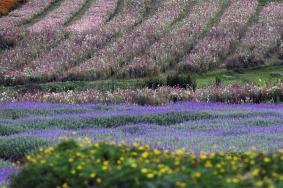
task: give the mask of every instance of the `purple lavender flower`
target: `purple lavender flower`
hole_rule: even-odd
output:
[[[10,176],[16,172],[16,168],[10,167],[3,167],[1,168],[0,166],[0,185],[9,183],[9,180]]]

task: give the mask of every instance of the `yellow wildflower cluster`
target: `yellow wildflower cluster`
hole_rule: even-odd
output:
[[[126,185],[130,187],[147,187],[148,183],[157,187],[161,187],[165,184],[171,187],[202,187],[209,184],[211,188],[218,187],[267,187],[271,188],[283,185],[283,156],[283,150],[269,154],[264,152],[254,150],[240,153],[211,153],[203,152],[197,153],[187,152],[182,149],[174,151],[169,151],[157,149],[152,149],[147,145],[141,145],[135,142],[130,146],[124,143],[120,144],[110,143],[92,143],[88,140],[85,142],[65,141],[57,146],[43,149],[36,155],[31,155],[27,156],[29,164],[43,169],[48,165],[50,173],[56,174],[59,167],[62,173],[57,176],[67,173],[61,179],[67,180],[63,185],[58,177],[58,184],[54,187],[66,188],[75,186],[78,187],[90,187],[97,184],[101,187],[107,187],[110,185]],[[65,167],[66,172],[62,172],[62,167]],[[57,177],[54,175],[55,183]],[[28,169],[30,165],[25,166]]]

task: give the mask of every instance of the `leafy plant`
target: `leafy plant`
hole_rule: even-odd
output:
[[[98,187],[102,188],[107,187],[119,188],[130,187],[137,188],[141,187],[146,188],[157,187],[164,188],[207,187],[208,184],[210,188],[227,187],[240,188],[259,187],[259,186],[266,187],[270,186],[277,187],[282,187],[283,183],[281,176],[283,172],[282,150],[272,154],[250,151],[242,153],[212,153],[188,154],[183,150],[177,150],[174,152],[162,151],[158,149],[151,149],[146,145],[140,145],[134,142],[133,146],[123,145],[117,145],[109,143],[92,143],[88,140],[82,143],[78,143],[72,140],[68,140],[56,146],[41,150],[38,154],[26,156],[28,162],[16,176],[12,177],[11,188],[19,188],[26,187],[43,188],[58,187],[62,188],[71,187],[81,188],[90,187]]]

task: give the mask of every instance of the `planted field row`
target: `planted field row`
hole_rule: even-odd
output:
[[[35,17],[43,12],[54,3],[54,0],[43,0],[45,1],[30,0],[17,9],[14,10],[4,17],[0,17],[0,37],[6,40],[11,41],[15,40],[18,34],[22,31],[21,26],[24,22],[32,20]],[[0,42],[4,42],[6,41],[2,41]],[[2,61],[0,61],[0,65]],[[3,47],[0,46],[2,49]]]
[[[191,4],[186,1],[164,1],[163,3],[153,16],[146,20],[134,30],[125,34],[113,44],[107,47],[89,60],[82,64],[77,67],[72,68],[69,72],[71,74],[75,74],[81,70],[86,71],[79,74],[86,74],[86,79],[88,76],[95,78],[104,77],[108,77],[114,72],[118,71],[119,67],[127,63],[137,55],[144,52],[146,48],[157,41],[167,32],[171,29],[171,27],[176,21],[180,17],[188,11],[186,6],[192,6],[192,2]],[[102,73],[105,75],[98,75]]]
[[[179,15],[182,10],[182,6],[184,3],[177,2],[173,2],[165,1],[166,5],[161,7],[153,17],[144,20],[137,28],[132,31],[127,32],[123,33],[123,36],[113,43],[109,45],[106,45],[106,48],[98,51],[91,55],[92,57],[84,63],[80,65],[80,62],[76,62],[78,65],[64,74],[68,77],[73,77],[78,72],[80,77],[87,74],[83,77],[88,78],[88,72],[91,72],[92,78],[99,77],[103,77],[104,73],[107,78],[111,73],[111,68],[110,70],[112,64],[117,64],[118,61],[122,61],[122,59],[126,59],[130,58],[143,49],[156,38],[164,32],[163,27],[169,26]],[[67,69],[72,65],[64,63],[63,66],[57,63],[52,65],[48,64],[48,74],[55,74],[54,77],[59,77],[56,75],[61,74],[58,70]],[[165,15],[169,16],[169,12],[171,14],[169,18],[165,19]],[[159,27],[159,32],[155,33],[156,31]],[[38,75],[36,69],[34,74]],[[95,77],[96,73],[101,75]],[[113,21],[116,21],[114,17]],[[139,16],[141,17],[143,13]],[[81,70],[83,71],[76,71]]]
[[[0,118],[0,139],[4,142],[6,138],[11,140],[24,138],[29,139],[37,138],[41,141],[45,139],[51,141],[55,141],[63,137],[67,137],[78,138],[87,137],[95,141],[105,141],[110,139],[116,142],[125,141],[129,143],[136,141],[149,144],[160,149],[167,149],[174,150],[180,148],[184,148],[195,151],[227,151],[233,147],[238,151],[243,151],[248,150],[253,146],[270,151],[281,147],[282,138],[280,138],[283,131],[282,126],[282,105],[271,105],[266,104],[258,105],[229,105],[214,103],[199,103],[185,102],[158,107],[146,107],[131,105],[111,105],[95,104],[73,105],[42,103],[7,103],[1,104],[1,113],[3,114]],[[8,156],[9,151],[7,151],[10,147],[5,148],[3,143],[1,146],[0,158],[18,160],[26,151],[20,150],[13,156]],[[8,110],[13,116],[7,115]],[[214,145],[218,145],[214,147],[208,147]],[[21,144],[17,147],[22,147]]]
[[[21,102],[23,103],[0,103],[0,184],[4,183],[8,183],[10,175],[20,170],[21,166],[13,164],[7,161],[24,161],[25,156],[43,147],[56,143],[62,138],[71,138],[80,139],[87,138],[93,142],[111,141],[117,143],[125,142],[131,145],[146,144],[156,150],[165,151],[171,151],[178,150],[178,156],[185,153],[181,148],[194,153],[204,154],[204,152],[219,152],[224,154],[224,152],[245,153],[254,148],[258,150],[273,153],[282,148],[283,120],[283,106],[272,104],[250,104],[232,105],[216,103],[183,102],[156,107],[152,106],[140,106],[128,104],[113,105],[101,104],[88,104],[74,105],[66,104]],[[54,165],[53,167],[62,168],[62,165]],[[28,155],[28,160],[33,159]],[[15,181],[19,184],[20,180]]]
[[[59,74],[62,78],[63,73],[67,67],[78,63],[87,59],[91,57],[91,54],[102,48],[117,37],[123,33],[127,31],[140,24],[142,19],[143,12],[143,8],[147,2],[139,3],[134,3],[130,4],[129,2],[123,6],[121,11],[105,25],[104,24],[94,33],[81,36],[82,35],[76,35],[71,37],[67,40],[63,42],[51,51],[45,55],[34,60],[27,66],[22,66],[23,70],[17,71],[10,71],[7,79],[21,80],[22,79],[24,80],[28,78],[32,75],[40,79],[41,75],[45,75],[45,79],[50,79],[54,78],[55,73]],[[52,75],[48,77],[48,72]],[[58,67],[59,65],[61,69]]]
[[[188,51],[190,47],[200,36],[203,31],[207,26],[210,21],[217,15],[217,12],[221,12],[225,5],[223,1],[200,1],[193,6],[188,14],[180,23],[176,24],[176,27],[170,31],[163,37],[157,42],[150,46],[146,53],[136,57],[126,65],[122,66],[121,70],[117,70],[119,76],[133,77],[140,76],[153,75],[169,67],[173,64]],[[222,8],[219,8],[222,3]]]
[[[180,62],[179,66],[184,67],[189,70],[194,70],[203,72],[218,66],[221,62],[221,57],[225,57],[229,53],[229,49],[232,42],[238,39],[240,34],[241,29],[243,29],[248,22],[250,18],[254,14],[255,14],[258,2],[256,0],[250,1],[244,1],[232,1],[231,4],[224,13],[220,20],[218,24],[210,30],[206,37],[205,37],[198,42],[192,50],[190,54],[184,58],[182,62]]]
[[[272,3],[268,6],[264,7],[259,16],[258,22],[248,29],[247,33],[242,39],[240,44],[237,48],[235,53],[228,61],[228,68],[242,68],[254,66],[264,64],[265,59],[273,55],[278,49],[278,47],[283,46],[282,39],[282,35],[283,29],[282,31],[283,21],[283,3]]]
[[[11,84],[21,84],[29,80],[43,82],[58,80],[81,80],[106,79],[112,76],[119,77],[139,77],[155,75],[165,72],[172,68],[181,71],[203,72],[215,68],[224,67],[226,62],[228,68],[234,67],[238,68],[249,66],[246,64],[263,64],[274,52],[280,55],[282,32],[282,2],[268,3],[264,6],[258,5],[258,1],[228,1],[224,0],[214,1],[164,1],[158,2],[152,1],[134,2],[130,1],[82,0],[74,4],[69,1],[58,1],[49,2],[48,7],[42,14],[37,14],[31,22],[27,22],[27,30],[38,32],[24,34],[22,39],[18,41],[0,54],[1,76],[2,82],[11,82]],[[16,36],[12,33],[6,34],[6,38]],[[7,16],[0,19],[7,20],[14,18]],[[235,48],[234,44],[240,44],[240,47]],[[46,27],[52,30],[47,32]],[[54,28],[58,29],[61,31],[54,31]],[[23,6],[28,6],[32,1]],[[30,41],[28,45],[26,41]]]
[[[72,2],[74,1],[66,0],[62,0],[59,5],[59,8],[56,9],[48,14],[43,18],[33,24],[29,27],[27,28],[28,32],[33,32],[37,33],[47,29],[54,29],[64,24],[65,20],[69,18],[71,14],[72,14],[78,10],[85,2],[85,0],[76,0],[76,3]]]
[[[72,32],[89,32],[95,30],[97,30],[100,25],[106,22],[110,14],[113,13],[116,7],[119,0],[106,1],[104,0],[97,0],[94,5],[91,4],[88,10],[84,13],[82,17],[77,20],[73,23],[70,24],[67,29],[71,31]],[[91,0],[89,1],[93,1],[95,0]]]

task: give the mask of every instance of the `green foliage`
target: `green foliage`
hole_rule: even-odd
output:
[[[151,89],[157,89],[158,87],[166,85],[166,80],[164,78],[154,77],[150,77],[152,78],[148,78],[145,82],[146,87],[150,88]]]
[[[215,79],[215,86],[221,86],[222,82],[222,80],[218,75]]]
[[[142,123],[149,123],[161,125],[165,126],[180,123],[187,121],[202,120],[206,119],[227,118],[232,118],[251,117],[260,116],[264,114],[277,115],[271,112],[235,112],[219,113],[206,111],[196,112],[192,111],[190,112],[171,112],[163,114],[136,115],[105,117],[100,117],[84,119],[76,118],[78,119],[55,119],[42,121],[40,120],[36,120],[24,121],[17,123],[13,124],[14,127],[19,127],[23,129],[48,129],[52,128],[69,129],[73,129],[94,128],[98,127],[103,128],[110,128],[117,127],[133,123],[133,124]]]
[[[14,137],[10,138],[1,138],[0,141],[0,158],[4,159],[15,160],[22,160],[26,154],[32,153],[33,152],[41,147],[46,146],[48,145],[48,141],[44,139],[33,137]]]
[[[196,81],[193,79],[192,79],[191,75],[185,75],[175,74],[171,74],[173,75],[168,75],[167,78],[167,85],[173,87],[189,88],[193,90],[195,90],[197,86]]]
[[[105,188],[124,188],[128,187],[135,188],[151,188],[155,187],[164,188],[207,187],[214,188],[225,187],[238,188],[263,187],[283,187],[282,177],[283,169],[282,150],[271,154],[251,151],[243,153],[214,153],[186,154],[184,150],[177,150],[174,152],[168,152],[155,149],[150,149],[148,145],[142,146],[136,143],[132,146],[103,143],[94,144],[87,142],[80,144],[74,141],[66,141],[54,147],[43,150],[37,154],[27,157],[28,162],[16,176],[12,177],[11,188],[33,187],[34,188],[47,188],[54,187],[67,188],[71,187],[78,188],[96,187]]]
[[[4,167],[8,167],[12,165],[10,162],[6,161],[0,159],[0,168]]]
[[[164,102],[161,98],[157,97],[152,97],[145,95],[139,95],[133,100],[135,100],[135,104],[136,103],[143,106],[146,105],[159,105],[164,104]]]
[[[22,128],[18,126],[6,125],[0,125],[0,136],[7,136],[19,133],[23,130]]]

